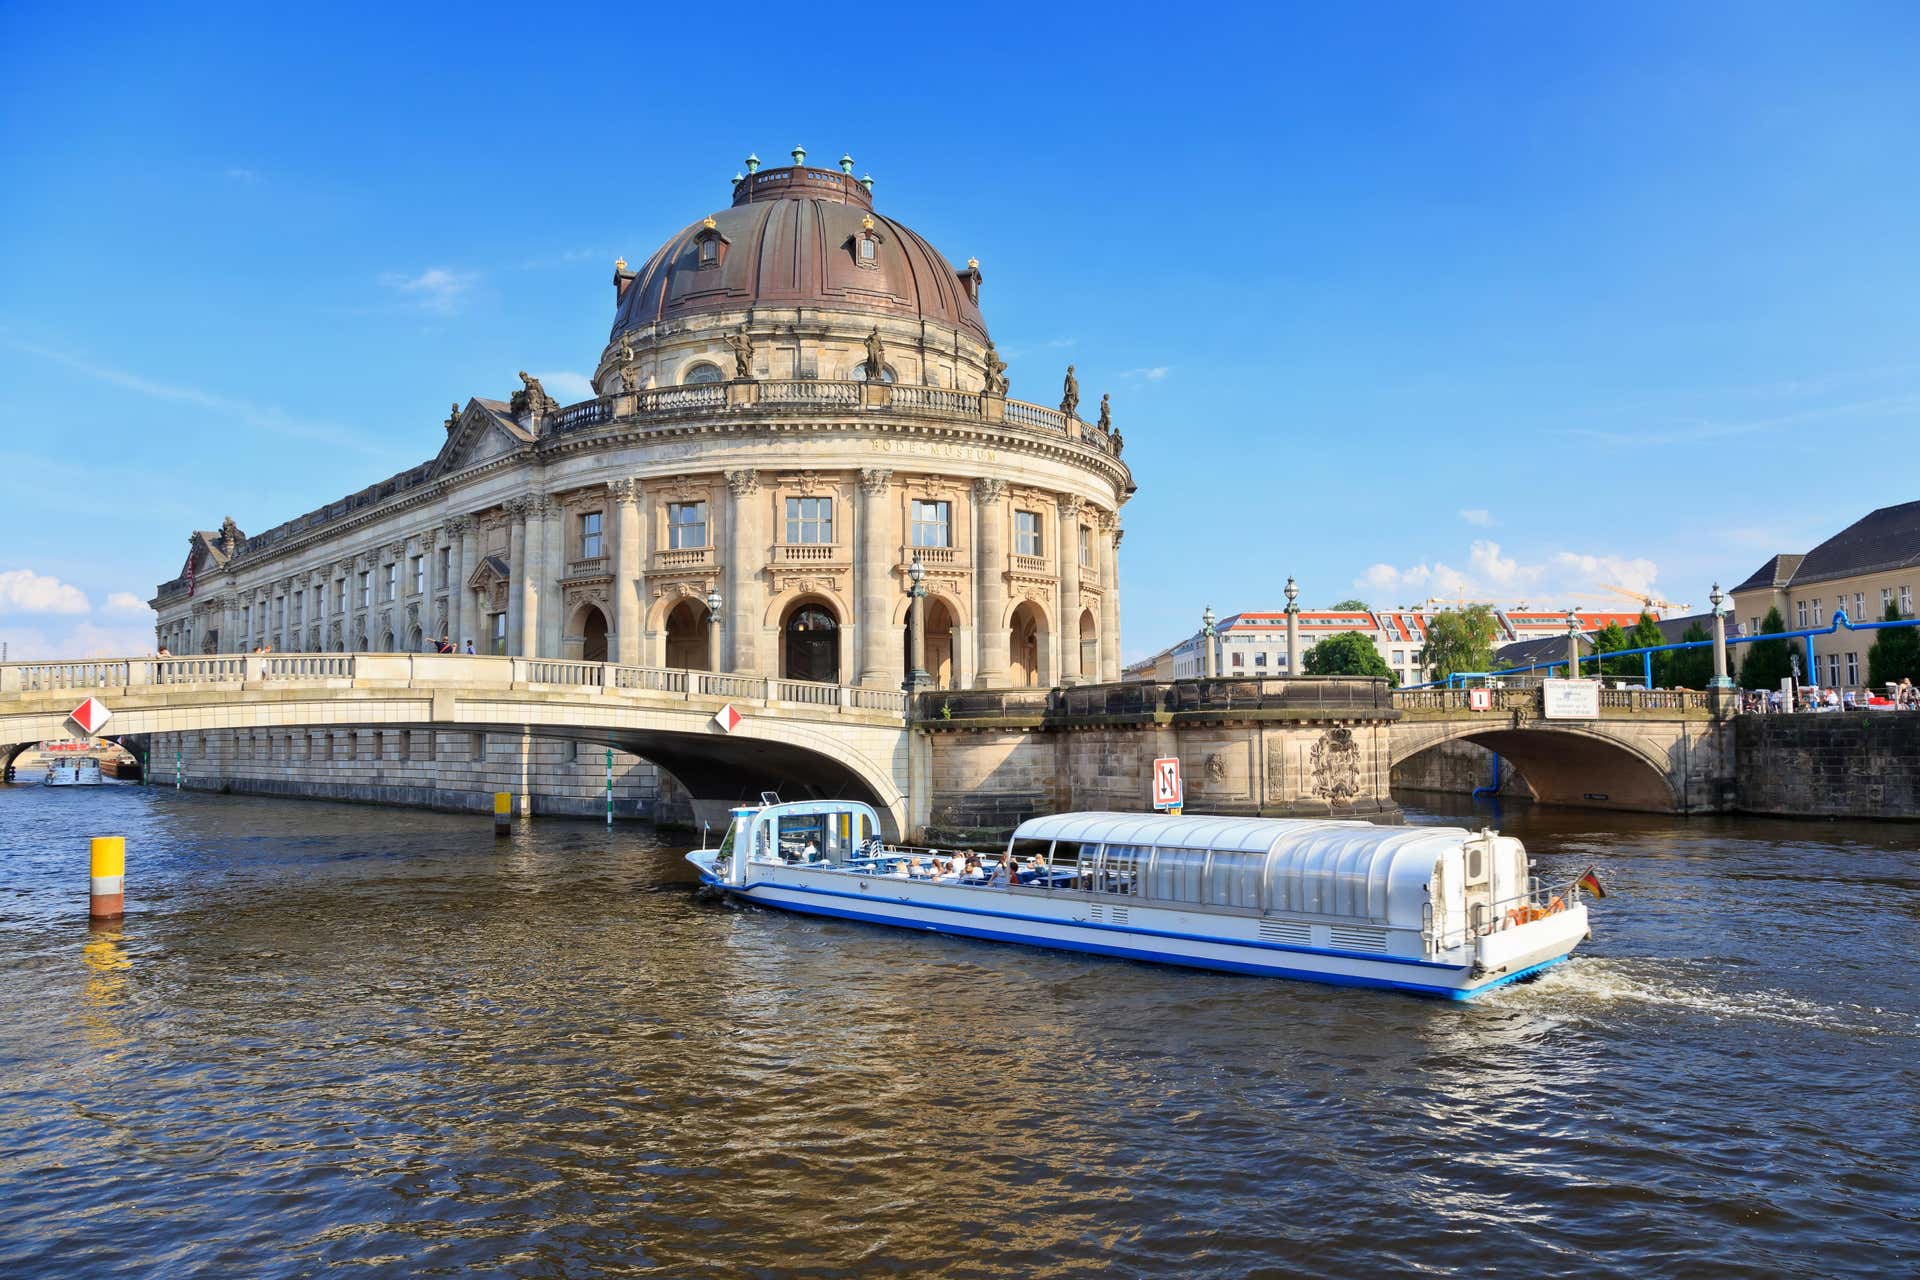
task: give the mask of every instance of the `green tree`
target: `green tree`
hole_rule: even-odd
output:
[[[1593,642],[1596,653],[1605,654],[1628,648],[1630,643],[1627,633],[1615,622],[1611,622],[1593,636]],[[1603,658],[1596,665],[1597,673],[1610,678],[1625,678],[1639,675],[1639,660],[1635,658]]]
[[[1490,605],[1477,604],[1460,609],[1443,611],[1428,619],[1425,655],[1432,680],[1443,680],[1454,673],[1487,671],[1491,666],[1498,626]]]
[[[1667,687],[1690,689],[1705,689],[1711,677],[1713,659],[1711,647],[1679,651],[1655,657],[1667,659],[1662,683]],[[1703,626],[1697,622],[1690,625],[1681,638],[1685,642],[1708,641],[1712,638]]]
[[[1743,646],[1745,650],[1739,667],[1739,682],[1743,688],[1765,690],[1777,689],[1781,681],[1792,676],[1789,642],[1783,639],[1775,640],[1762,639]],[[1776,635],[1786,630],[1784,621],[1777,607],[1770,609],[1761,625],[1760,635]]]
[[[1382,677],[1397,685],[1397,678],[1371,639],[1363,633],[1348,631],[1320,640],[1307,653],[1303,667],[1305,675],[1334,676],[1339,675]]]
[[[1634,628],[1627,636],[1629,648],[1647,648],[1667,643],[1656,619],[1643,609]],[[1649,655],[1653,658],[1652,670],[1653,682],[1656,687],[1665,687],[1670,683],[1666,675],[1666,663],[1673,655],[1664,653]],[[1628,675],[1645,679],[1646,667],[1642,658],[1625,659],[1633,666]]]
[[[1348,598],[1330,606],[1331,611],[1341,612],[1354,611],[1371,612],[1370,605],[1363,600],[1355,598]]]
[[[1868,683],[1876,687],[1905,678],[1920,680],[1920,627],[1881,629],[1868,652]],[[1882,621],[1890,622],[1905,620],[1895,603],[1889,601]]]

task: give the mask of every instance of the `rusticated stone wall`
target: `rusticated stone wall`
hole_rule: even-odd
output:
[[[1305,679],[1138,682],[1047,690],[944,691],[920,697],[918,726],[932,738],[927,836],[939,840],[998,839],[1027,817],[1069,810],[1148,811],[1153,760],[1168,756],[1180,759],[1188,811],[1215,814],[1399,818],[1389,792],[1389,725],[1395,717],[1383,680]]]
[[[1741,716],[1734,721],[1737,758],[1737,807],[1744,812],[1789,816],[1834,816],[1900,819],[1920,819],[1920,714],[1900,712]]]

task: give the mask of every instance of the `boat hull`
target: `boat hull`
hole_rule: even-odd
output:
[[[1564,959],[1587,931],[1583,906],[1557,916],[1551,929],[1526,928],[1512,933],[1529,935],[1526,947],[1514,950],[1514,961],[1495,970],[1468,962],[1449,963],[1396,955],[1370,955],[1331,949],[1216,936],[1188,930],[1207,926],[1207,918],[1176,920],[1180,928],[1152,928],[1090,919],[1094,904],[1084,897],[1005,897],[993,905],[913,899],[887,894],[887,877],[868,878],[859,890],[763,880],[730,886],[696,861],[703,881],[744,901],[806,914],[949,935],[1226,972],[1392,990],[1462,1000],[1538,972]],[[971,890],[953,889],[946,896],[985,897]],[[1137,904],[1118,908],[1146,914]]]

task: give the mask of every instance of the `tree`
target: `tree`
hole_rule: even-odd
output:
[[[1667,643],[1658,623],[1649,613],[1643,610],[1638,619],[1634,628],[1628,635],[1628,648],[1649,648]],[[1652,659],[1652,677],[1654,686],[1665,687],[1669,683],[1666,677],[1666,662],[1673,655],[1661,653],[1649,655]],[[1630,659],[1634,669],[1628,674],[1646,677],[1647,668],[1642,659]]]
[[[1331,611],[1340,612],[1354,611],[1371,612],[1369,604],[1362,600],[1355,598],[1349,598],[1330,606]]]
[[[1666,687],[1690,689],[1704,689],[1712,676],[1713,650],[1709,647],[1677,651],[1655,657],[1666,659],[1663,682]],[[1712,638],[1703,626],[1697,622],[1690,625],[1682,636],[1684,642],[1708,641]]]
[[[1868,684],[1877,687],[1906,678],[1920,681],[1920,627],[1881,629],[1868,652]],[[1892,601],[1887,604],[1883,620],[1889,622],[1906,620]]]
[[[1348,631],[1318,641],[1307,653],[1303,668],[1305,674],[1320,676],[1338,675],[1384,677],[1392,684],[1397,684],[1397,678],[1371,639],[1362,632]]]
[[[1765,690],[1778,689],[1781,681],[1792,676],[1789,642],[1783,639],[1761,639],[1744,646],[1746,650],[1740,665],[1739,682],[1743,688]],[[1779,608],[1770,609],[1761,625],[1760,635],[1776,635],[1786,630]]]
[[[1597,654],[1606,654],[1630,647],[1630,642],[1626,632],[1615,622],[1611,622],[1593,636],[1593,644]],[[1625,678],[1639,674],[1638,658],[1603,658],[1596,665],[1597,673],[1612,678]]]
[[[1425,656],[1432,680],[1443,680],[1455,673],[1483,672],[1491,668],[1497,624],[1490,605],[1477,604],[1460,609],[1443,611],[1428,619]]]

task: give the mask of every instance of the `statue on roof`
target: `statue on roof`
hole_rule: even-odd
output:
[[[1112,423],[1110,405],[1110,394],[1103,393],[1100,405],[1098,425],[1103,434],[1112,434]]]
[[[1006,362],[999,358],[995,344],[990,339],[986,346],[984,361],[986,372],[985,383],[983,390],[985,394],[1004,397],[1008,389],[1008,380],[1005,375],[1008,366]]]
[[[451,406],[449,414],[443,425],[450,436],[457,428],[461,413],[460,405],[455,401]]]
[[[516,415],[529,411],[539,414],[549,413],[557,410],[560,406],[545,390],[539,379],[522,370],[517,373],[523,384],[523,389],[513,393],[510,403],[510,410]]]
[[[874,382],[884,381],[885,359],[885,347],[876,324],[865,339],[867,380]]]
[[[724,340],[735,356],[735,380],[748,380],[752,379],[751,362],[756,347],[744,325],[738,334],[727,335]]]
[[[1075,417],[1080,396],[1074,365],[1069,363],[1065,376],[1061,412],[1071,422]]]
[[[620,391],[629,393],[635,391],[637,384],[637,376],[634,370],[635,356],[628,337],[623,334],[616,359],[617,377],[617,385]]]
[[[229,516],[223,520],[218,537],[218,543],[223,554],[230,557],[243,539],[241,533],[233,519]]]

